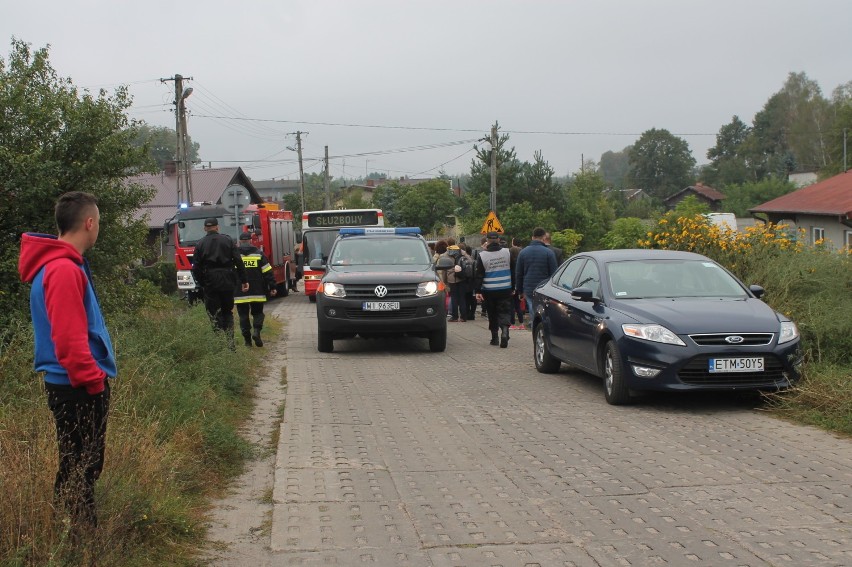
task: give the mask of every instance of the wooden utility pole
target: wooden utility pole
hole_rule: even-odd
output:
[[[297,151],[299,167],[300,183],[301,204],[302,212],[306,211],[305,210],[305,199],[304,176],[302,154],[301,135],[304,134],[300,131],[296,131],[297,147]]]
[[[184,76],[175,73],[174,77],[161,79],[161,83],[174,80],[175,86],[175,114],[176,150],[174,158],[177,178],[176,196],[178,205],[191,202],[191,189],[186,144],[187,138],[184,99],[193,91],[189,89],[185,92],[183,86]]]
[[[496,214],[497,212],[497,123],[495,122],[491,129],[490,143],[491,145],[491,168],[490,191],[490,206],[492,211]]]
[[[330,191],[329,168],[328,146],[326,145],[324,149],[324,208],[327,210],[331,208],[330,199]]]

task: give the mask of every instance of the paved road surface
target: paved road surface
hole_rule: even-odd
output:
[[[653,396],[627,408],[606,405],[599,380],[564,368],[556,375],[537,374],[532,363],[530,332],[513,331],[508,350],[489,346],[485,321],[450,324],[448,351],[430,354],[425,339],[335,341],[335,353],[317,353],[315,306],[298,295],[278,302],[274,312],[288,322],[285,342],[288,385],[274,475],[271,534],[265,559],[254,556],[250,564],[291,565],[466,566],[629,566],[633,565],[852,566],[852,442],[814,429],[785,423],[753,409],[754,400],[727,396]]]

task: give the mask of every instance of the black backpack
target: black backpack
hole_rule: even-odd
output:
[[[474,261],[468,256],[463,254],[456,260],[456,265],[458,265],[462,268],[460,272],[456,272],[456,280],[472,280],[474,276]]]

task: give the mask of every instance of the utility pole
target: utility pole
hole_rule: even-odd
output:
[[[847,166],[847,130],[845,127],[843,130],[843,164],[844,164],[843,168],[844,172],[848,171]]]
[[[188,159],[186,122],[184,101],[192,92],[192,88],[183,89],[184,76],[175,73],[174,77],[161,79],[161,83],[174,80],[175,86],[175,95],[176,145],[175,162],[177,178],[177,205],[191,202],[192,198],[191,178],[189,172],[189,163]],[[193,80],[190,76],[187,80]]]
[[[324,204],[324,208],[327,210],[331,208],[330,201],[330,191],[329,170],[329,166],[328,147],[327,144],[324,148]]]
[[[490,196],[490,207],[496,216],[497,210],[497,126],[498,128],[496,121],[491,130],[490,142],[491,146],[491,163]]]
[[[301,139],[302,132],[297,130],[296,134],[297,140],[297,151],[299,167],[300,182],[301,204],[302,212],[306,211],[305,210],[305,200],[304,177],[302,154],[302,150]]]

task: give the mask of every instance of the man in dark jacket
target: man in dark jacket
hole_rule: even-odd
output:
[[[257,347],[263,347],[263,342],[260,336],[264,320],[264,306],[267,290],[270,296],[275,296],[277,292],[276,285],[271,264],[263,253],[251,243],[251,234],[247,232],[242,232],[239,238],[240,244],[238,249],[243,261],[250,289],[244,291],[240,288],[235,290],[234,300],[238,313],[241,331],[246,347],[252,347],[252,338]]]
[[[217,218],[207,218],[203,224],[207,235],[198,242],[194,251],[192,272],[197,284],[203,288],[205,306],[215,329],[223,331],[226,335],[230,349],[235,351],[233,335],[233,319],[234,291],[239,280],[242,291],[248,291],[249,287],[243,262],[231,237],[219,233],[219,227]]]
[[[546,232],[544,228],[538,227],[533,230],[531,243],[520,251],[518,255],[515,272],[515,288],[521,300],[526,302],[531,323],[533,318],[532,305],[532,293],[540,283],[548,278],[556,271],[557,265],[554,252],[543,243]]]
[[[555,247],[552,244],[552,237],[550,232],[546,232],[545,236],[543,241],[547,247],[551,249],[554,253],[556,261],[557,267],[562,264],[563,260],[564,254],[561,248]]]

